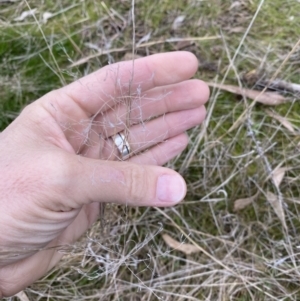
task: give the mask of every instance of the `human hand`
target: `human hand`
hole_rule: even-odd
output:
[[[205,116],[205,109],[203,105],[208,99],[209,91],[207,85],[198,80],[188,80],[197,71],[198,61],[194,56],[187,52],[164,53],[136,60],[133,65],[131,61],[110,65],[63,88],[49,93],[25,108],[17,119],[0,134],[0,297],[11,296],[37,280],[55,266],[62,256],[54,247],[72,243],[77,239],[98,219],[100,203],[111,202],[136,206],[172,206],[184,198],[186,190],[185,181],[174,171],[160,166],[178,154],[187,146],[188,138],[185,131],[201,123]],[[121,131],[125,131],[131,150],[131,155],[123,161],[111,138]],[[128,115],[129,102],[132,109]]]

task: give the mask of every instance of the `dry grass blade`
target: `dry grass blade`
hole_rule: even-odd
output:
[[[292,123],[287,120],[287,118],[283,117],[276,113],[270,110],[265,110],[268,115],[281,123],[282,125],[283,126],[293,134],[297,134],[296,133],[295,129]]]
[[[268,191],[266,196],[267,198],[267,200],[271,205],[274,211],[280,220],[285,229],[287,229],[286,223],[285,220],[285,215],[284,210],[282,204],[282,203],[279,198],[279,197],[272,193]]]
[[[170,247],[177,250],[182,252],[186,254],[187,255],[189,255],[193,253],[200,252],[199,248],[194,245],[185,243],[181,243],[175,240],[167,234],[163,234],[162,236],[166,244]]]
[[[259,193],[256,193],[256,194],[252,196],[247,198],[237,199],[234,203],[234,211],[239,211],[245,208],[254,202],[257,198]]]
[[[239,87],[240,86],[229,85],[225,85],[213,83],[208,83],[208,85],[214,88],[216,88],[235,94],[251,99],[263,104],[271,106],[276,106],[287,102],[288,100],[283,96],[275,92],[263,92],[261,91],[248,89]]]

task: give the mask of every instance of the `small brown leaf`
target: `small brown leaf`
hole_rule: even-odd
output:
[[[175,240],[167,234],[163,234],[162,236],[166,244],[170,247],[177,250],[182,252],[186,254],[187,255],[194,253],[202,251],[197,247],[194,245],[185,243],[181,243]]]
[[[135,54],[134,54],[131,52],[126,52],[123,58],[122,57],[122,62],[124,59],[124,61],[142,58],[142,56]]]
[[[172,29],[175,30],[179,29],[182,25],[186,17],[183,15],[181,15],[177,17],[174,21],[172,25]]]
[[[184,49],[193,45],[193,42],[188,40],[182,40],[184,41],[179,41],[175,46],[176,50],[179,50]]]
[[[209,86],[223,90],[234,94],[241,95],[245,97],[249,98],[263,104],[271,106],[274,106],[282,104],[288,101],[285,97],[275,92],[266,92],[262,93],[261,91],[248,89],[239,87],[239,86],[228,85],[224,85],[213,83],[208,83]]]
[[[285,175],[286,171],[290,170],[290,168],[286,167],[281,167],[283,168],[278,168],[273,171],[272,174],[272,178],[274,183],[277,188],[279,188],[280,185]]]
[[[296,134],[295,129],[292,123],[287,120],[287,118],[281,116],[270,110],[265,110],[268,115],[278,121],[287,129],[293,134]]]
[[[245,28],[240,26],[240,27],[229,28],[231,27],[228,28],[229,33],[241,33],[245,32]]]
[[[243,209],[250,205],[251,204],[257,199],[258,193],[256,193],[256,194],[250,197],[246,198],[239,199],[234,202],[234,211],[238,211]]]
[[[266,196],[268,201],[271,205],[274,211],[280,220],[285,229],[287,229],[286,223],[285,220],[285,215],[282,202],[280,200],[278,196],[268,191]]]
[[[29,299],[25,293],[26,292],[22,291],[17,294],[15,296],[19,298],[20,301],[29,301]]]
[[[241,2],[239,1],[234,1],[231,5],[229,9],[230,10],[231,10],[237,7],[241,6]]]

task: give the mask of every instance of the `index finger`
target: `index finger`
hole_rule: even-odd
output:
[[[157,54],[143,58],[137,59],[134,61],[126,61],[106,66],[95,72],[82,78],[63,88],[61,92],[65,93],[70,97],[89,115],[94,115],[100,111],[104,111],[112,107],[117,103],[126,100],[126,97],[136,95],[154,87],[174,84],[190,78],[194,75],[198,67],[198,60],[191,52],[176,52]]]

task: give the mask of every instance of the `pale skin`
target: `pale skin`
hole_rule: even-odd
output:
[[[50,92],[24,109],[18,118],[0,134],[0,298],[14,295],[44,275],[59,262],[62,256],[55,247],[72,243],[78,239],[98,219],[100,204],[110,202],[133,206],[173,206],[182,200],[186,193],[186,185],[182,177],[174,171],[161,166],[180,153],[188,144],[187,130],[199,124],[204,120],[206,112],[204,106],[209,96],[208,86],[200,80],[190,79],[197,72],[198,60],[189,52],[175,52],[150,56],[135,61],[134,75],[132,72],[132,62],[123,62],[105,67],[63,88]],[[124,100],[128,96],[129,84],[131,78],[132,109],[129,127],[126,131],[133,156],[122,161],[119,153],[112,141],[111,136],[124,130],[128,121],[127,109]],[[7,256],[11,250],[21,251],[18,256]]]

